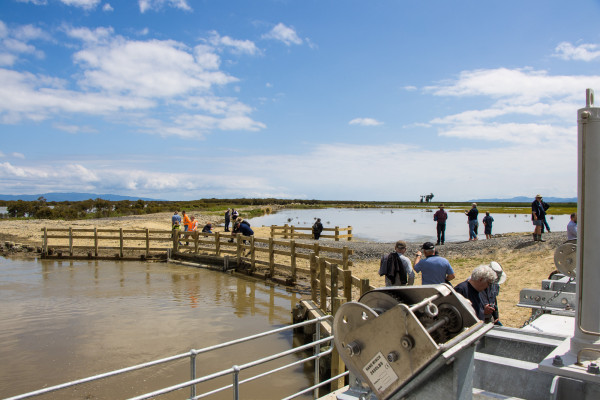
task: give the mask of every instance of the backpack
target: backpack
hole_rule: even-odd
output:
[[[391,252],[393,253],[386,254],[381,257],[379,273],[380,277],[384,275],[392,282],[396,281],[394,280],[397,272],[400,276],[400,281],[402,286],[407,285],[408,281],[408,277],[406,272],[403,267],[400,259],[396,252]]]

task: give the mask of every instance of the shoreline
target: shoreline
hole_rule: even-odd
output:
[[[508,276],[506,283],[501,286],[501,291],[498,298],[501,320],[505,325],[519,327],[531,314],[531,310],[517,307],[520,290],[524,288],[541,288],[541,283],[554,269],[554,250],[566,241],[566,231],[548,233],[544,235],[545,242],[533,242],[531,233],[516,233],[497,235],[487,240],[448,242],[444,245],[437,246],[441,255],[449,260],[456,274],[456,279],[451,282],[455,285],[467,279],[474,268],[481,264],[497,261],[502,265]],[[171,226],[170,222],[171,212],[145,215],[68,221],[54,220],[0,220],[0,242],[8,241],[33,246],[41,246],[41,231],[43,227],[63,228],[67,227],[130,228],[146,228],[160,230],[170,230]],[[381,256],[392,251],[395,241],[383,243],[363,240],[343,241],[336,242],[327,238],[318,242],[331,247],[347,247],[355,253],[351,256],[353,276],[369,279],[373,286],[384,286],[384,279],[378,275],[379,263]],[[195,214],[201,225],[210,221],[218,223],[223,219],[211,214],[191,213]],[[413,262],[415,253],[423,243],[409,240],[407,254]],[[38,255],[34,252],[10,253],[5,252],[4,256],[33,259]],[[270,237],[270,227],[253,227],[256,237]],[[416,275],[415,284],[421,284],[420,274]],[[304,239],[297,242],[314,243],[313,239]],[[223,232],[223,226],[217,226],[216,231]]]

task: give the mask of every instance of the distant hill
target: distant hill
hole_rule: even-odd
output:
[[[146,201],[160,201],[160,200],[142,197],[120,196],[122,195],[106,194],[80,193],[70,192],[72,193],[49,193],[30,195],[8,195],[0,194],[0,200],[11,201],[21,200],[26,201],[34,201],[43,196],[48,201],[54,201],[58,202],[67,201],[81,201],[99,198],[111,201],[120,201],[124,200],[135,201],[139,199]]]
[[[493,199],[477,199],[469,200],[469,202],[517,202],[524,203],[531,202],[535,199],[533,197],[520,196],[507,199],[501,199],[497,198]],[[571,203],[569,202],[577,203],[577,197],[568,198],[548,197],[544,197],[543,200],[549,203]]]

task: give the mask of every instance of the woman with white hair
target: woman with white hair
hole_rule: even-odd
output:
[[[494,307],[494,311],[490,315],[486,315],[485,322],[493,322],[497,325],[503,325],[499,320],[499,312],[497,298],[499,294],[500,286],[502,284],[506,281],[507,276],[502,267],[498,262],[492,261],[489,265],[491,269],[495,272],[497,278],[493,283],[488,286],[488,288],[481,292],[481,296],[484,304],[488,304]]]

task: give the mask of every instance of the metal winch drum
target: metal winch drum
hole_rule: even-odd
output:
[[[366,293],[356,302],[349,302],[342,305],[337,312],[334,319],[334,337],[336,347],[350,371],[369,385],[378,398],[389,398],[438,357],[455,346],[473,343],[491,327],[478,320],[470,303],[446,284],[434,285],[394,287],[379,288]]]

